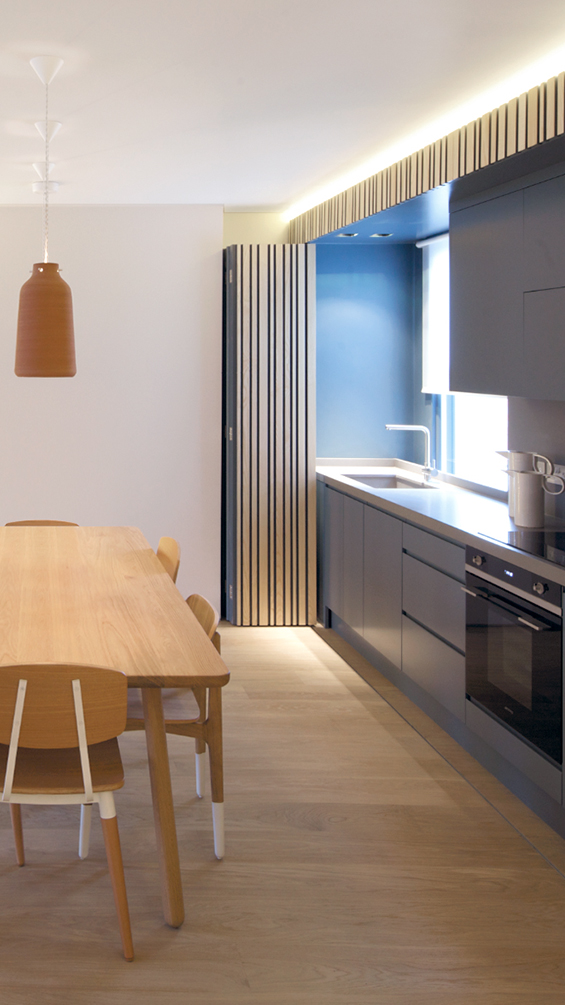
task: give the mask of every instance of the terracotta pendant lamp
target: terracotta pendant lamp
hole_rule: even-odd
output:
[[[42,190],[44,199],[44,247],[43,262],[34,264],[31,278],[23,285],[20,294],[17,335],[15,374],[22,377],[73,377],[76,373],[72,296],[70,288],[60,275],[58,264],[48,262],[48,222],[49,192],[57,190],[57,183],[50,181],[49,142],[61,124],[48,122],[48,87],[64,61],[54,56],[40,56],[29,61],[45,87],[45,122],[35,124],[45,141],[45,160],[41,182],[34,184],[34,190]]]

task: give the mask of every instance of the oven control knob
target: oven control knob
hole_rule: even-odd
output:
[[[540,581],[538,581],[533,583],[532,588],[533,591],[540,596],[541,596],[548,590],[548,586]]]
[[[483,565],[485,561],[484,557],[480,555],[474,555],[472,559],[472,563],[476,566],[479,567]]]

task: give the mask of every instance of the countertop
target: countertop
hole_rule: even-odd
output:
[[[565,568],[538,556],[534,556],[492,539],[506,535],[508,531],[517,529],[509,517],[507,503],[480,493],[433,479],[434,488],[390,489],[363,487],[348,477],[348,473],[359,473],[373,464],[388,465],[387,470],[397,474],[422,472],[418,466],[396,459],[376,459],[372,462],[341,459],[337,461],[325,459],[317,464],[317,478],[331,487],[407,522],[462,545],[480,546],[481,550],[565,586]]]

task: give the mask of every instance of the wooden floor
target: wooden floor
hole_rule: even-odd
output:
[[[7,807],[0,814],[0,1005],[324,1005],[561,1005],[565,999],[565,844],[374,670],[371,689],[318,634],[308,629],[241,629],[222,627],[223,654],[234,676],[225,692],[227,857],[221,864],[213,856],[209,795],[202,803],[194,798],[192,742],[170,737],[187,918],[182,930],[170,930],[162,921],[143,734],[129,734],[121,740],[127,787],[117,798],[136,953],[133,965],[122,961],[99,823],[94,824],[91,855],[85,863],[77,859],[78,811],[38,807],[23,809],[28,865],[20,870],[14,863]],[[341,653],[356,660],[340,642]]]

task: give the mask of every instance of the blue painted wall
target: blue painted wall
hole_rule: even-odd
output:
[[[421,255],[414,245],[356,246],[317,245],[317,457],[401,457],[423,463],[423,438],[422,434],[386,432],[385,423],[421,423],[426,421],[425,397],[421,393]]]

